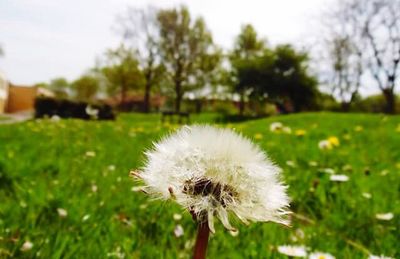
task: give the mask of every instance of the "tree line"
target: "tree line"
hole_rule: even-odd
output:
[[[396,105],[396,90],[399,83],[400,43],[400,0],[343,0],[337,2],[335,6],[326,13],[325,18],[326,33],[324,44],[327,55],[328,71],[328,78],[324,78],[331,89],[341,101],[346,110],[356,98],[360,88],[365,87],[367,83],[380,90],[386,102],[385,113],[394,113]]]
[[[97,62],[96,66],[83,76],[71,83],[62,78],[52,80],[49,85],[60,97],[72,95],[81,100],[89,100],[99,95],[108,96],[118,96],[122,109],[131,90],[143,95],[143,112],[151,111],[151,96],[154,92],[174,99],[173,108],[176,112],[181,111],[183,98],[190,93],[193,98],[204,98],[204,92],[211,93],[223,92],[237,98],[239,114],[244,115],[246,104],[261,105],[267,102],[274,103],[282,112],[294,112],[316,109],[321,98],[327,96],[318,90],[327,85],[331,95],[342,102],[342,110],[348,110],[352,102],[358,98],[360,89],[374,81],[385,98],[385,113],[395,113],[395,90],[399,80],[398,76],[400,57],[400,12],[400,0],[344,0],[336,3],[324,17],[325,31],[322,44],[325,57],[321,62],[320,70],[313,74],[310,69],[310,54],[289,44],[272,46],[264,39],[259,36],[251,24],[243,25],[233,44],[232,49],[225,51],[214,42],[212,34],[203,17],[193,17],[185,6],[168,9],[158,9],[151,7],[140,9],[130,7],[116,18],[115,29],[121,37],[121,45],[117,48],[107,50]]]

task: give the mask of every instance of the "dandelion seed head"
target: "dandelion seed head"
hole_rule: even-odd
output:
[[[318,144],[319,149],[323,150],[327,150],[332,149],[332,144],[327,140],[321,140]]]
[[[270,124],[270,131],[275,132],[279,132],[283,130],[283,124],[280,122],[274,122]]]
[[[279,176],[281,169],[272,163],[268,158],[265,153],[247,139],[228,129],[221,129],[208,126],[195,126],[191,127],[185,127],[155,144],[153,149],[147,152],[147,163],[139,174],[145,184],[144,188],[145,192],[162,199],[172,199],[193,213],[199,221],[208,221],[210,229],[214,233],[214,217],[219,218],[225,227],[230,230],[235,229],[229,224],[228,214],[232,213],[245,223],[252,221],[272,221],[283,224],[289,224],[287,219],[289,199],[286,193],[286,188],[280,181]]]

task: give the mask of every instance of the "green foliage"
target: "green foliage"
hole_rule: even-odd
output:
[[[291,45],[280,45],[273,49],[265,49],[261,56],[254,57],[248,60],[242,60],[237,63],[238,71],[238,87],[250,91],[253,97],[262,98],[267,97],[286,107],[287,111],[296,111],[316,109],[317,80],[308,73],[308,55],[303,52],[297,52]]]
[[[125,14],[119,17],[118,24],[117,24],[123,35],[124,40],[129,40],[129,42],[137,51],[138,55],[139,65],[143,73],[144,81],[144,96],[143,111],[148,112],[151,110],[151,106],[150,97],[152,92],[159,91],[163,84],[165,76],[164,77],[165,67],[158,55],[159,49],[159,31],[157,17],[158,8],[150,7],[146,9],[137,9],[128,7]]]
[[[341,110],[340,104],[338,102],[332,95],[321,92],[318,92],[317,94],[316,101],[316,105],[318,110],[331,111],[337,111]]]
[[[235,43],[233,51],[231,55],[231,60],[242,59],[248,59],[257,55],[261,54],[265,47],[265,42],[259,38],[255,29],[251,24],[247,24],[242,27],[240,33],[235,40]]]
[[[230,115],[235,113],[236,108],[231,101],[218,101],[212,105],[212,111],[217,113],[221,115]]]
[[[100,87],[99,79],[95,77],[90,75],[83,75],[72,83],[72,85],[76,93],[76,97],[78,100],[87,101],[91,101],[96,95]]]
[[[0,258],[104,258],[124,254],[126,258],[190,258],[196,229],[190,214],[171,202],[153,200],[142,193],[131,191],[132,186],[139,185],[128,177],[128,172],[143,165],[143,152],[152,146],[152,142],[169,133],[176,125],[161,125],[159,115],[122,114],[116,122],[88,122],[70,119],[56,122],[51,120],[39,120],[0,127]],[[253,138],[283,170],[283,178],[288,185],[288,191],[292,199],[291,208],[293,212],[291,228],[265,223],[256,223],[246,226],[238,222],[233,223],[239,230],[239,236],[233,237],[218,222],[216,233],[210,240],[208,258],[287,258],[276,251],[276,246],[287,244],[308,246],[313,251],[329,252],[339,258],[367,258],[366,249],[374,254],[400,258],[398,236],[400,207],[399,192],[400,132],[396,131],[400,124],[400,116],[390,116],[351,114],[312,113],[275,117],[243,123],[218,125],[222,127],[230,127],[248,137]],[[339,137],[340,145],[332,150],[319,150],[318,141],[334,136]],[[269,130],[270,124],[278,121],[292,129],[292,134],[274,133]],[[331,182],[326,168],[330,168],[338,174],[345,174],[350,177],[348,182]],[[193,122],[212,122],[217,117],[211,113],[191,116]],[[394,218],[389,221],[376,220],[375,213],[394,212]],[[184,237],[177,238],[172,234],[177,223],[184,228]],[[24,252],[19,249],[27,239],[33,243],[32,249]],[[68,215],[61,217],[56,211],[60,208],[65,209]],[[184,217],[177,222],[173,218],[173,213],[179,213]],[[303,136],[296,136],[296,131],[302,129],[307,133]],[[371,199],[363,198],[363,193],[371,193]]]
[[[139,62],[134,51],[131,49],[127,48],[123,45],[122,45],[114,50],[109,49],[106,53],[106,65],[100,70],[108,81],[107,87],[108,93],[113,95],[117,94],[121,94],[121,102],[123,102],[126,97],[128,90],[139,89],[144,85],[144,81],[143,74],[139,67]]]
[[[248,88],[252,87],[251,77],[245,84],[239,75],[246,76],[241,70],[246,69],[253,69],[252,65],[249,60],[261,55],[265,49],[265,42],[258,37],[257,33],[254,28],[251,24],[247,24],[241,27],[241,31],[237,37],[236,36],[234,47],[232,51],[229,56],[232,68],[229,80],[227,83],[231,85],[232,91],[240,95],[239,114],[243,115],[245,111],[245,102],[248,96]],[[252,73],[248,71],[250,74]]]
[[[67,98],[71,89],[70,90],[70,85],[68,81],[64,78],[63,77],[59,77],[51,80],[48,86],[50,90],[52,90],[55,94],[57,98]]]
[[[158,14],[158,18],[160,34],[160,40],[159,44],[161,57],[165,68],[166,75],[170,83],[165,85],[171,85],[173,89],[171,89],[175,97],[175,110],[179,112],[183,95],[188,91],[204,87],[213,82],[213,72],[215,72],[221,60],[221,54],[218,48],[214,45],[211,33],[207,28],[203,19],[199,17],[192,21],[189,11],[184,5],[179,8],[173,9],[160,10]]]
[[[372,95],[362,99],[357,100],[352,104],[351,109],[353,111],[363,112],[384,113],[386,108],[386,101],[385,97],[381,94],[377,94],[379,95]],[[397,107],[395,107],[395,112],[400,112],[400,98],[397,96],[395,97],[396,101]]]

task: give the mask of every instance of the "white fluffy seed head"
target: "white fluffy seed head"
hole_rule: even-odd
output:
[[[210,229],[214,233],[214,216],[218,217],[227,229],[233,230],[229,222],[228,214],[233,213],[244,222],[255,221],[272,221],[284,224],[289,224],[287,219],[289,199],[286,193],[286,187],[279,181],[280,168],[273,164],[261,150],[247,139],[230,130],[217,128],[209,126],[186,126],[155,144],[153,149],[147,152],[147,162],[140,172],[140,176],[145,184],[144,191],[156,197],[166,199],[173,198],[178,203],[196,215],[198,220],[208,221]]]

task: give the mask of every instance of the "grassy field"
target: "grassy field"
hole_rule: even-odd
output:
[[[72,120],[40,120],[10,125],[0,125],[0,258],[14,257],[29,258],[143,258],[190,258],[196,230],[190,215],[171,202],[153,201],[141,193],[131,191],[135,185],[128,176],[130,169],[137,168],[143,164],[143,151],[150,147],[153,141],[175,129],[175,125],[161,125],[158,115],[125,114],[120,116],[116,122],[100,122]],[[369,253],[400,258],[400,116],[390,117],[379,115],[311,113],[276,117],[220,126],[233,128],[256,141],[283,170],[284,180],[289,186],[293,216],[291,229],[268,223],[254,223],[247,227],[237,222],[233,224],[239,228],[239,236],[233,236],[218,223],[215,235],[211,238],[207,258],[288,258],[277,252],[277,245],[304,245],[311,251],[329,252],[338,258],[367,258]],[[338,137],[339,145],[327,150],[321,150],[318,145],[320,141],[331,137]],[[280,122],[291,128],[291,133],[270,132],[270,124],[274,122]],[[211,113],[192,117],[196,123],[213,123],[216,116]],[[348,175],[348,181],[338,182],[329,180],[332,174]],[[176,237],[173,230],[180,224],[184,230],[184,236]],[[393,213],[394,217],[388,220],[379,220],[377,214]],[[174,214],[182,214],[182,219],[174,220]]]

